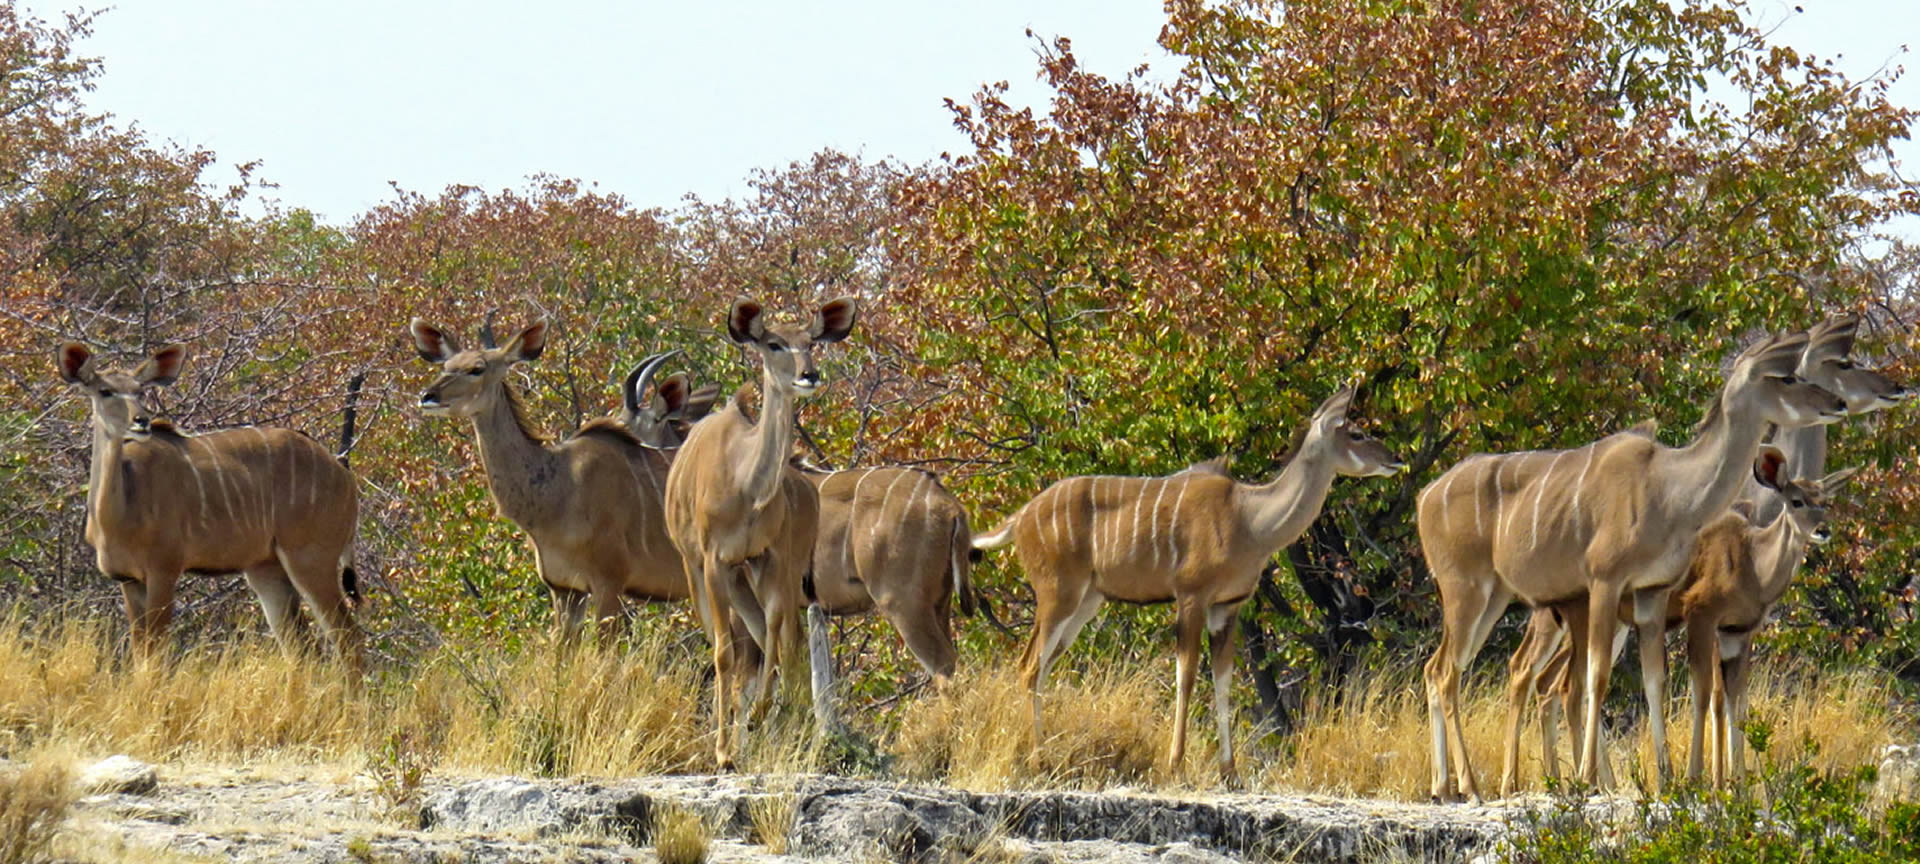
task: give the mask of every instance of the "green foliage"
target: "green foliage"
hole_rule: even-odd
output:
[[[1560,799],[1555,809],[1505,851],[1505,859],[1520,864],[1558,864],[1562,862],[1620,862],[1626,864],[1709,861],[1727,864],[1920,861],[1920,806],[1900,800],[1877,808],[1868,800],[1876,775],[1871,766],[1842,771],[1820,771],[1810,765],[1818,744],[1808,738],[1783,759],[1764,755],[1755,793],[1742,790],[1722,795],[1696,789],[1667,800],[1635,804],[1630,814],[1604,814],[1580,796]],[[1757,750],[1764,744],[1764,729],[1753,738]]]

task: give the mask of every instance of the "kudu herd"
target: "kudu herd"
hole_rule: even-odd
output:
[[[765,712],[783,661],[800,646],[801,611],[813,603],[829,614],[881,613],[937,685],[946,688],[958,663],[948,605],[975,610],[971,570],[982,551],[1012,545],[1034,593],[1033,623],[1019,669],[1031,700],[1034,749],[1046,745],[1040,694],[1049,670],[1106,602],[1174,605],[1176,693],[1168,766],[1181,766],[1202,639],[1208,638],[1220,761],[1232,777],[1232,626],[1270,558],[1317,519],[1337,477],[1390,476],[1407,466],[1349,419],[1355,388],[1339,390],[1311,414],[1284,469],[1266,484],[1238,483],[1216,459],[1168,476],[1077,476],[1056,481],[989,531],[974,537],[965,508],[932,472],[897,466],[822,472],[795,456],[796,402],[821,386],[814,347],[844,341],[855,327],[856,300],[842,297],[820,306],[806,325],[773,323],[760,304],[742,299],[724,317],[727,339],[760,357],[758,410],[744,388],[717,408],[717,387],[694,388],[685,372],[658,377],[677,350],[648,356],[623,379],[620,416],[592,420],[556,442],[531,427],[508,369],[542,355],[548,328],[536,321],[498,347],[485,328],[481,347],[465,350],[447,330],[415,318],[408,330],[417,353],[440,371],[418,400],[421,414],[468,419],[497,512],[526,531],[553,603],[556,640],[575,643],[590,606],[603,639],[621,628],[624,600],[692,602],[714,655],[714,758],[730,770],[743,726]],[[1782,598],[1809,545],[1827,541],[1827,504],[1854,471],[1825,473],[1826,424],[1904,402],[1909,391],[1852,359],[1859,318],[1841,314],[1809,330],[1763,338],[1736,355],[1688,444],[1664,447],[1645,423],[1573,449],[1472,455],[1442,473],[1415,496],[1417,534],[1442,605],[1440,644],[1425,669],[1435,800],[1479,799],[1460,715],[1460,677],[1514,599],[1534,610],[1512,661],[1501,795],[1516,789],[1519,733],[1528,703],[1538,697],[1544,771],[1557,774],[1558,716],[1567,717],[1579,780],[1609,785],[1601,707],[1613,664],[1630,631],[1637,637],[1658,784],[1670,774],[1665,737],[1666,633],[1683,631],[1693,704],[1688,777],[1738,778],[1753,637]],[[243,572],[280,644],[295,650],[303,600],[353,671],[362,669],[362,636],[353,621],[356,479],[324,446],[297,432],[252,426],[191,435],[142,411],[139,392],[179,377],[185,349],[168,345],[130,372],[98,370],[90,349],[71,342],[57,350],[59,377],[91,400],[93,439],[85,528],[101,571],[122,584],[134,647],[149,654],[163,645],[176,581],[183,572]]]

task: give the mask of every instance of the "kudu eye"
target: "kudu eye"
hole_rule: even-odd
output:
[[[480,376],[485,372],[484,367],[473,367],[465,371],[468,376]]]
[[[115,391],[109,388],[102,388],[98,391],[100,396],[110,398],[116,395]]]

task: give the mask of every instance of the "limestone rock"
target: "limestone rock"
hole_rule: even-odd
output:
[[[79,790],[87,794],[113,794],[146,795],[155,791],[159,785],[156,767],[124,755],[115,755],[94,763],[81,771],[77,780]]]

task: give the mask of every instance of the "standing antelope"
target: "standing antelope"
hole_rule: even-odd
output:
[[[1844,401],[1794,374],[1808,340],[1803,332],[1763,340],[1739,354],[1689,445],[1667,448],[1639,430],[1628,430],[1577,449],[1470,457],[1429,484],[1417,499],[1420,541],[1443,604],[1442,643],[1424,669],[1432,736],[1434,798],[1448,801],[1458,794],[1479,800],[1457,707],[1460,672],[1484,643],[1495,623],[1515,596],[1535,608],[1586,599],[1570,622],[1585,695],[1578,764],[1583,782],[1596,783],[1600,750],[1600,707],[1608,684],[1616,607],[1623,597],[1633,597],[1647,702],[1658,707],[1665,690],[1665,661],[1659,634],[1667,589],[1682,576],[1698,530],[1737,496],[1767,423],[1790,427],[1832,422],[1843,416]],[[1655,708],[1649,721],[1661,774],[1667,773],[1662,712]],[[1457,778],[1449,776],[1449,753],[1458,767]]]
[[[1296,453],[1278,477],[1263,485],[1240,484],[1208,463],[1165,477],[1076,476],[1053,484],[988,533],[973,539],[975,548],[990,549],[1013,543],[1037,598],[1033,630],[1022,660],[1022,679],[1031,692],[1035,749],[1043,742],[1040,689],[1049,669],[1108,598],[1131,603],[1175,603],[1177,636],[1177,695],[1169,765],[1177,768],[1184,754],[1188,709],[1203,631],[1210,634],[1215,716],[1224,768],[1233,771],[1228,694],[1234,616],[1255,588],[1263,565],[1276,551],[1297,539],[1318,515],[1336,476],[1386,476],[1405,465],[1348,421],[1347,412],[1356,392],[1347,386],[1316,409]]]
[[[1686,629],[1693,713],[1692,742],[1688,767],[1689,779],[1701,777],[1703,752],[1711,747],[1712,781],[1718,787],[1725,782],[1729,762],[1734,778],[1742,774],[1739,730],[1747,713],[1746,693],[1753,637],[1789,586],[1810,544],[1825,544],[1832,536],[1826,526],[1827,500],[1845,484],[1856,469],[1843,469],[1816,480],[1781,481],[1783,459],[1775,459],[1763,469],[1762,484],[1774,488],[1779,502],[1772,520],[1758,527],[1737,511],[1726,513],[1703,531],[1689,566],[1689,585],[1678,594],[1677,612]]]
[[[797,644],[803,576],[811,561],[818,520],[817,492],[787,464],[793,441],[794,399],[813,393],[821,381],[812,356],[813,346],[845,340],[855,321],[855,300],[843,297],[822,305],[807,327],[768,324],[760,304],[743,299],[733,304],[726,319],[729,339],[755,348],[762,358],[762,410],[757,424],[748,418],[743,393],[737,392],[726,408],[693,425],[667,477],[666,508],[670,534],[682,557],[696,609],[713,646],[716,677],[714,700],[715,754],[720,770],[732,770],[730,705],[740,677],[731,640],[716,638],[736,614],[764,656],[753,714],[761,711],[771,697],[772,681],[787,645]]]
[[[837,615],[861,614],[876,608],[896,628],[912,653],[940,687],[944,686],[954,672],[956,657],[949,617],[949,594],[957,594],[963,614],[973,614],[976,604],[968,576],[974,556],[967,516],[960,502],[930,473],[916,469],[882,467],[826,472],[803,467],[802,473],[816,487],[820,503],[820,524],[812,561],[816,597],[827,613]]]
[[[667,453],[675,452],[683,444],[690,426],[709,413],[717,397],[718,387],[710,384],[692,390],[687,373],[677,372],[662,380],[650,400],[646,393],[654,374],[662,363],[680,352],[672,351],[650,356],[634,367],[624,379],[622,389],[622,422],[643,445]]]
[[[1854,314],[1834,315],[1812,328],[1795,374],[1844,399],[1849,415],[1866,414],[1899,404],[1911,395],[1906,387],[1877,372],[1857,365],[1850,357],[1859,320]],[[1565,610],[1537,609],[1510,663],[1509,714],[1501,790],[1503,796],[1516,789],[1521,718],[1530,695],[1558,692],[1570,698],[1571,682],[1563,676],[1572,648],[1563,638]],[[1768,437],[1798,475],[1812,476],[1824,471],[1827,431],[1826,425],[1773,429]],[[1757,475],[1744,486],[1739,503],[1745,505],[1754,524],[1768,524],[1780,513],[1785,500],[1777,491],[1762,484]],[[1555,730],[1557,712],[1551,699],[1545,699],[1540,714],[1545,776],[1556,775]],[[1617,655],[1631,621],[1630,615],[1623,618],[1613,651]],[[1602,762],[1602,783],[1607,766]]]
[[[534,546],[538,573],[551,592],[557,634],[568,642],[577,636],[590,600],[603,637],[612,637],[620,619],[622,598],[677,600],[688,596],[679,556],[666,533],[661,494],[669,460],[662,452],[642,445],[622,422],[608,417],[590,421],[562,442],[550,443],[531,430],[518,394],[507,382],[512,365],[537,358],[544,348],[546,324],[538,321],[517,333],[506,346],[462,350],[451,333],[415,318],[409,329],[419,355],[443,372],[420,396],[419,407],[425,415],[467,418],[474,426],[487,483],[499,513],[526,531]],[[640,390],[669,355],[655,355],[633,375]]]
[[[85,533],[101,571],[121,583],[134,647],[149,654],[158,648],[170,624],[175,583],[184,571],[243,572],[281,646],[293,650],[299,603],[309,603],[341,658],[356,672],[364,667],[363,642],[347,603],[354,586],[350,560],[357,516],[357,492],[353,475],[313,439],[287,429],[246,427],[188,436],[163,421],[148,421],[137,401],[143,387],[172,385],[184,364],[184,349],[176,344],[159,350],[132,372],[96,371],[94,354],[82,344],[66,343],[57,354],[60,376],[91,401],[93,438]]]

